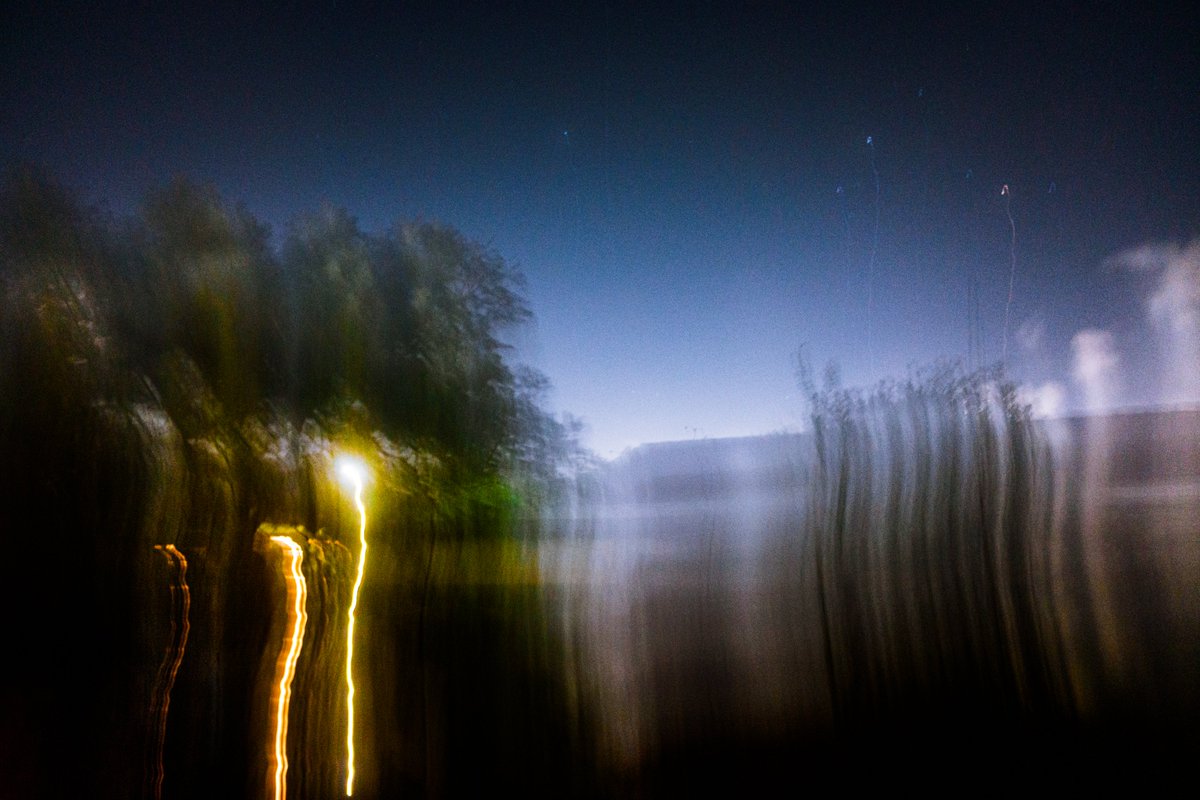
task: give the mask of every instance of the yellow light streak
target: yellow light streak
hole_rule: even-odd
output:
[[[355,750],[354,745],[355,711],[354,704],[355,688],[352,672],[354,645],[355,617],[360,589],[363,581],[367,552],[366,528],[367,524],[366,510],[362,498],[365,469],[360,463],[347,457],[341,457],[338,462],[338,472],[353,485],[355,503],[360,515],[359,539],[360,547],[356,577],[353,587],[348,617],[346,668],[347,698],[347,775],[345,789],[346,797],[352,796],[355,776]]]
[[[160,667],[158,684],[161,688],[162,701],[158,704],[160,710],[157,731],[157,759],[155,779],[155,797],[160,799],[164,774],[164,756],[166,724],[173,685],[183,658],[190,629],[189,615],[190,607],[190,591],[186,579],[187,561],[183,554],[172,544],[165,545],[155,545],[154,549],[162,554],[170,566],[175,568],[177,575],[170,583],[171,609],[171,627],[170,642],[163,663]],[[182,624],[175,623],[178,614]],[[177,604],[180,608],[177,615]]]
[[[291,686],[303,641],[307,620],[306,606],[307,586],[301,568],[303,549],[288,536],[276,535],[269,539],[285,550],[289,558],[288,569],[290,576],[287,586],[287,595],[291,607],[288,615],[291,631],[286,647],[281,653],[277,669],[279,677],[273,700],[276,722],[273,754],[275,798],[281,800],[286,796],[286,775],[288,764],[286,754],[286,743],[288,716],[291,696]]]

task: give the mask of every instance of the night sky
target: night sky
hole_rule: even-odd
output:
[[[1188,244],[1200,234],[1200,12],[1161,14],[1109,4],[1063,12],[999,2],[933,12],[845,3],[832,12],[676,6],[657,3],[561,5],[556,12],[510,3],[467,4],[457,10],[401,2],[276,10],[224,4],[189,14],[154,3],[107,4],[85,11],[7,5],[0,13],[0,167],[31,162],[116,215],[134,211],[146,192],[180,174],[214,185],[282,233],[289,219],[326,201],[346,208],[371,232],[411,218],[449,222],[523,270],[537,323],[514,337],[519,356],[550,376],[553,407],[585,418],[591,444],[606,457],[638,442],[802,429],[805,411],[794,374],[800,347],[819,368],[832,359],[850,386],[944,359],[999,362],[1012,257],[1016,267],[1007,348],[1010,371],[1034,385],[1058,382],[1067,412],[1088,403],[1072,381],[1072,338],[1085,328],[1106,332],[1121,375],[1109,403],[1138,405],[1182,398],[1165,382],[1146,307],[1163,271],[1127,265]],[[970,351],[973,329],[983,352]]]

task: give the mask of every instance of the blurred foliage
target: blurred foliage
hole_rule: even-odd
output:
[[[1060,533],[1054,513],[1053,456],[1048,440],[1000,368],[966,374],[954,364],[938,364],[903,381],[883,383],[866,392],[839,388],[834,370],[827,371],[824,388],[818,388],[811,367],[801,360],[798,379],[810,402],[815,457],[806,508],[806,562],[813,567],[823,649],[835,721],[848,726],[895,719],[998,723],[1067,719],[1074,714],[1073,674],[1066,664],[1062,599],[1055,590],[1054,553]]]
[[[162,559],[152,546],[175,542],[191,563],[196,623],[170,725],[192,727],[195,738],[173,756],[167,782],[191,776],[202,796],[245,794],[262,765],[248,739],[266,702],[261,696],[274,579],[253,540],[262,522],[305,526],[314,582],[344,584],[344,565],[322,554],[356,549],[354,511],[332,476],[333,455],[352,451],[370,465],[372,563],[364,602],[377,638],[362,658],[375,755],[364,755],[380,789],[454,787],[452,767],[468,761],[488,765],[477,777],[518,791],[566,785],[568,701],[558,695],[559,653],[543,617],[535,545],[566,496],[571,474],[591,462],[578,443],[578,423],[553,419],[543,408],[546,378],[513,362],[505,333],[530,319],[519,274],[498,255],[442,225],[399,225],[382,234],[366,234],[346,212],[329,206],[294,220],[276,247],[266,226],[210,189],[180,180],[150,194],[138,215],[121,220],[87,207],[46,177],[28,169],[12,172],[0,187],[0,447],[6,465],[0,487],[0,528],[11,541],[0,597],[0,623],[35,646],[13,683],[1,698],[12,710],[2,740],[25,727],[38,732],[15,750],[3,786],[20,794],[94,795],[102,774],[114,786],[139,785],[141,767],[127,756],[144,750],[149,725],[127,709],[145,706],[159,655]],[[40,720],[72,716],[81,730],[108,733],[69,773],[52,773],[65,733]],[[307,751],[293,763],[293,777],[319,797],[341,769]],[[53,567],[53,584],[30,614],[21,574]],[[104,651],[86,687],[66,689],[80,654]],[[301,659],[297,681],[322,686],[315,663]],[[336,626],[345,613],[313,608]]]
[[[87,358],[92,379],[106,378],[124,399],[163,400],[173,421],[188,433],[213,425],[237,426],[246,418],[282,413],[299,426],[306,420],[346,417],[349,408],[365,427],[441,459],[450,474],[469,481],[477,474],[553,478],[558,467],[587,459],[568,428],[542,411],[545,377],[511,363],[504,333],[532,318],[521,294],[522,277],[497,254],[470,241],[451,228],[434,224],[402,224],[381,235],[366,234],[345,211],[328,206],[292,221],[279,249],[272,248],[268,229],[242,207],[230,207],[211,189],[180,180],[149,196],[139,217],[114,221],[81,206],[70,194],[34,171],[12,173],[0,193],[0,278],[5,288],[7,317],[37,308],[49,348],[66,348],[57,364]],[[210,394],[213,405],[195,409],[197,393]]]

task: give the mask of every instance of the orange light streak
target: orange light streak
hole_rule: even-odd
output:
[[[162,699],[158,704],[160,710],[157,728],[157,758],[155,780],[155,798],[161,798],[162,785],[164,777],[164,758],[166,723],[169,710],[171,692],[184,655],[190,628],[189,616],[190,608],[190,591],[186,581],[187,559],[173,544],[153,546],[155,550],[161,553],[177,574],[170,584],[171,608],[171,626],[170,643],[159,671],[158,684]],[[177,626],[177,616],[182,620]]]
[[[347,797],[352,796],[355,776],[355,752],[354,743],[355,711],[354,704],[355,688],[352,672],[354,649],[355,614],[357,608],[360,589],[363,581],[367,552],[366,528],[367,524],[366,510],[362,498],[364,475],[364,467],[352,460],[342,457],[339,464],[339,472],[351,481],[354,487],[354,500],[360,516],[359,538],[360,546],[356,578],[353,586],[351,602],[348,613],[347,651],[346,662],[347,704],[347,774],[345,792]]]
[[[288,536],[276,535],[269,539],[285,550],[289,557],[287,595],[291,607],[288,614],[291,630],[286,647],[281,653],[277,668],[278,682],[273,698],[276,722],[273,754],[275,798],[281,800],[286,797],[286,775],[288,764],[286,754],[286,738],[292,684],[307,622],[306,604],[307,586],[301,567],[303,549]]]

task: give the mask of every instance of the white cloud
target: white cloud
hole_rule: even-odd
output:
[[[1173,245],[1147,246],[1123,253],[1114,260],[1129,270],[1156,273],[1158,282],[1146,302],[1147,316],[1158,338],[1162,384],[1162,400],[1167,403],[1200,401],[1200,240],[1183,248]]]
[[[1100,411],[1112,408],[1117,396],[1117,369],[1119,361],[1112,334],[1098,329],[1087,329],[1076,333],[1071,344],[1074,357],[1073,375],[1083,392],[1086,409],[1090,412]]]

